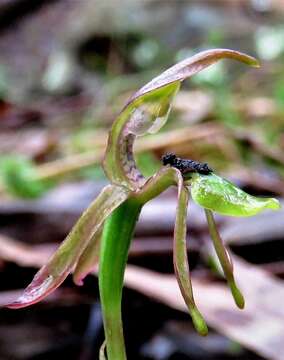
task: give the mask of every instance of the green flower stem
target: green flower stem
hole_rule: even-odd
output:
[[[129,247],[137,220],[141,210],[141,204],[132,199],[128,199],[115,210],[110,217],[106,220],[103,232],[100,255],[99,284],[102,309],[105,332],[108,360],[126,360],[121,313],[121,304],[124,273],[127,260]]]
[[[123,282],[129,247],[137,220],[143,205],[150,200],[158,195],[170,186],[177,183],[178,171],[173,168],[162,168],[155,176],[148,180],[143,189],[133,193],[125,202],[118,207],[106,221],[104,226],[101,243],[99,277],[99,284],[101,301],[105,332],[108,360],[126,360],[121,313],[121,305]]]
[[[245,303],[243,296],[237,286],[234,279],[233,270],[233,266],[226,249],[219,234],[213,215],[211,210],[205,209],[206,216],[208,224],[210,235],[212,239],[214,247],[218,257],[228,284],[229,285],[234,299],[237,306],[243,310]]]

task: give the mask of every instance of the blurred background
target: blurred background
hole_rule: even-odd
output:
[[[182,1],[156,0],[0,0],[0,305],[15,299],[67,234],[78,217],[107,182],[100,165],[107,139],[107,133],[115,117],[133,92],[172,64],[201,50],[217,47],[236,49],[257,57],[261,63],[261,69],[253,69],[232,61],[223,61],[185,82],[175,100],[169,121],[160,133],[137,141],[137,162],[145,176],[151,176],[161,165],[160,157],[166,152],[171,151],[182,157],[208,162],[211,167],[252,194],[284,198],[284,0],[195,0]],[[216,217],[223,237],[233,254],[238,281],[246,296],[247,309],[243,311],[236,310],[221,276],[210,245],[204,215],[197,206],[191,205],[188,218],[189,256],[197,301],[211,329],[207,338],[199,337],[194,330],[176,285],[172,263],[172,242],[177,190],[171,189],[144,207],[130,252],[123,303],[124,325],[129,360],[208,360],[241,360],[284,360],[284,286],[282,280],[284,276],[284,211],[268,212],[253,218],[242,219]],[[23,310],[0,309],[0,360],[97,359],[99,348],[104,339],[98,293],[97,277],[89,275],[82,287],[76,287],[69,278],[56,292],[39,304]]]

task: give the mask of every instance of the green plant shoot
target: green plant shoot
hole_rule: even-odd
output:
[[[202,52],[179,63],[170,68],[144,86],[133,95],[115,121],[110,132],[103,165],[106,174],[111,184],[104,188],[101,193],[86,210],[65,240],[43,268],[35,276],[31,283],[16,301],[7,305],[11,308],[21,308],[38,302],[58,287],[72,271],[76,284],[82,284],[84,277],[93,270],[98,260],[98,252],[100,247],[99,264],[99,285],[106,340],[100,352],[100,360],[105,358],[105,346],[108,360],[126,360],[126,355],[121,314],[121,303],[124,273],[127,261],[129,247],[138,218],[143,205],[171,186],[178,186],[178,201],[174,237],[174,270],[183,297],[197,331],[202,335],[208,334],[207,326],[194,300],[188,263],[186,243],[186,224],[189,190],[194,201],[205,209],[210,234],[219,260],[235,301],[239,308],[244,308],[244,299],[234,279],[232,262],[218,232],[213,216],[212,211],[225,215],[238,216],[252,216],[265,209],[277,210],[280,206],[276,199],[265,199],[253,197],[211,171],[199,171],[194,168],[188,171],[184,171],[170,164],[163,166],[154,176],[145,179],[135,164],[133,153],[133,145],[137,136],[157,132],[166,122],[175,96],[184,80],[222,59],[233,59],[255,67],[259,66],[256,59],[237,51],[225,49],[214,49]]]

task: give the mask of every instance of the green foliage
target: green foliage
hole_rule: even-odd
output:
[[[25,158],[17,156],[8,156],[0,158],[0,176],[1,180],[5,187],[9,192],[15,196],[23,198],[36,198],[40,196],[51,186],[51,182],[44,182],[37,179],[37,173],[35,165],[29,160]]]
[[[261,59],[268,60],[272,60],[278,57],[284,53],[284,26],[274,27],[264,26],[260,27],[255,37],[256,50],[258,55]]]
[[[206,69],[202,72],[197,74],[194,79],[193,83],[197,84],[198,85],[205,85],[214,88],[220,88],[221,86],[225,86],[227,79],[227,73],[223,63],[217,63],[214,67],[210,67]]]
[[[229,127],[235,127],[241,125],[241,119],[239,115],[236,111],[233,106],[232,99],[232,95],[230,87],[224,85],[224,86],[214,90],[214,98],[215,102],[217,119],[219,120]]]
[[[157,159],[153,154],[152,152],[145,152],[137,155],[136,160],[137,165],[143,175],[143,176],[148,177],[152,176],[155,172],[157,172],[160,166],[160,162]]]
[[[83,169],[80,170],[79,175],[81,177],[85,179],[96,180],[105,180],[105,175],[102,169],[99,165],[94,165],[94,166]]]

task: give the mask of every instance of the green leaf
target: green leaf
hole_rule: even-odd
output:
[[[104,221],[114,210],[128,198],[129,192],[125,188],[109,185],[102,190],[102,191],[80,218],[64,241],[50,259],[47,264],[40,269],[28,287],[25,289],[23,294],[14,302],[7,305],[10,308],[20,308],[28,306],[41,300],[57,288],[65,279],[75,266],[84,250],[88,246],[89,242],[101,228]]]
[[[278,200],[271,198],[262,198],[253,196],[248,194],[230,182],[212,173],[213,174],[208,175],[194,174],[191,183],[191,192],[193,200],[199,205],[203,207],[224,215],[235,216],[252,216],[266,209],[278,210],[280,207]]]
[[[136,158],[136,162],[142,173],[145,177],[149,177],[151,176],[158,171],[161,165],[161,164],[158,158],[154,156],[153,152],[149,151],[137,154]]]
[[[157,132],[163,126],[166,121],[171,108],[172,101],[180,86],[181,82],[220,60],[226,58],[234,59],[252,66],[259,66],[257,60],[245,54],[233,50],[223,49],[212,49],[198,54],[180,62],[170,68],[144,86],[132,96],[114,123],[109,136],[108,145],[104,162],[104,169],[107,176],[112,183],[123,185],[133,190],[139,189],[145,184],[145,179],[136,166],[133,155],[133,144],[136,137],[149,133]]]
[[[51,186],[51,182],[44,182],[37,179],[37,173],[36,168],[33,163],[29,160],[23,157],[15,156],[5,156],[0,159],[0,173],[1,179],[4,184],[6,189],[13,195],[22,198],[35,198],[40,196]]]

